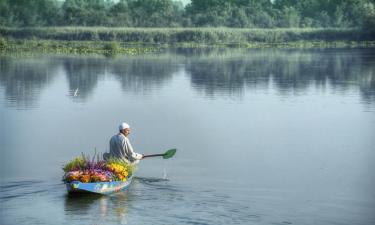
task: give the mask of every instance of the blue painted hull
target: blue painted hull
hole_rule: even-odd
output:
[[[129,177],[125,182],[121,181],[105,182],[85,183],[83,183],[79,181],[75,181],[67,183],[66,184],[67,189],[68,193],[87,193],[106,194],[110,194],[112,193],[121,191],[126,189],[131,184],[132,178],[133,177]]]

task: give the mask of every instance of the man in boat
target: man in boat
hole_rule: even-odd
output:
[[[103,158],[107,159],[111,157],[119,158],[130,162],[133,163],[138,163],[143,157],[143,155],[138,153],[134,152],[133,148],[129,141],[128,136],[130,133],[130,126],[126,123],[121,123],[119,126],[119,133],[113,136],[110,140],[110,152],[108,153],[104,153]]]

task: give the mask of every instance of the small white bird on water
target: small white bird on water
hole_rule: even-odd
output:
[[[77,88],[74,93],[73,95],[75,98],[78,94],[78,88]]]

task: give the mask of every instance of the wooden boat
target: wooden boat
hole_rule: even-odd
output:
[[[132,181],[132,176],[125,181],[126,182],[121,181],[103,182],[83,183],[79,181],[74,181],[66,183],[66,185],[68,193],[72,194],[81,193],[85,193],[106,194],[110,194],[124,190],[128,188]]]

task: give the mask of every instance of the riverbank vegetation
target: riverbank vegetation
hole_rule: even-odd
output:
[[[140,45],[134,44],[128,46],[118,42],[114,41],[62,41],[58,40],[24,39],[8,39],[0,38],[0,53],[12,54],[32,52],[37,53],[45,53],[68,54],[97,54],[109,56],[118,55],[116,54],[134,55],[143,54],[157,51],[157,48],[150,46]]]
[[[375,39],[375,0],[333,0],[329,1],[319,0],[213,0],[192,0],[186,5],[179,1],[167,0],[42,0],[35,1],[16,0],[0,0],[0,50],[4,52],[19,51],[48,51],[68,53],[101,53],[99,54],[146,52],[159,47],[245,47],[249,48],[270,47],[350,47],[354,46],[373,47]]]
[[[360,29],[330,28],[288,28],[266,29],[223,28],[129,28],[86,27],[46,27],[40,28],[36,27],[32,28],[6,28],[2,27],[0,31],[2,37],[18,39],[37,39],[50,40],[73,41],[116,41],[132,43],[149,43],[166,44],[191,42],[198,43],[207,43],[211,44],[218,43],[250,43],[255,42],[278,43],[293,41],[368,41],[373,40],[372,32],[364,31]]]
[[[260,29],[218,28],[149,28],[145,29],[137,28],[116,28],[94,27],[46,27],[42,28],[0,28],[0,52],[48,52],[68,54],[102,54],[106,55],[123,54],[133,55],[157,51],[162,48],[177,47],[199,48],[206,47],[230,47],[253,48],[331,48],[354,47],[375,47],[375,42],[370,32],[366,32],[359,29],[335,29],[313,28],[294,28]]]

